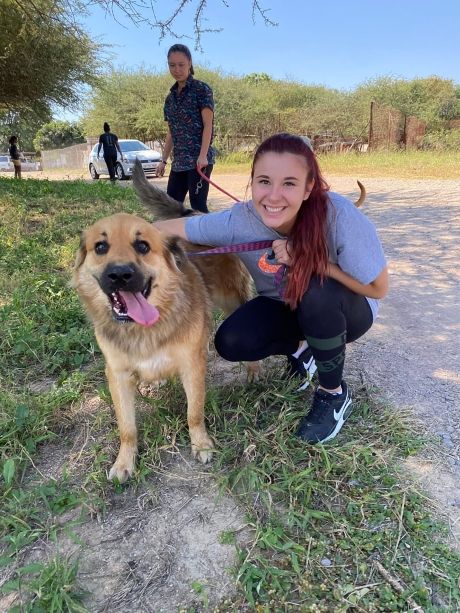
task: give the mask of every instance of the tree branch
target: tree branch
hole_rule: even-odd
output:
[[[160,35],[159,40],[163,40],[167,35],[173,38],[193,38],[195,42],[195,49],[201,49],[201,41],[203,34],[222,32],[223,27],[204,27],[208,5],[208,0],[170,0],[166,3],[153,0],[57,0],[63,11],[53,14],[53,19],[57,19],[68,25],[76,25],[81,14],[89,14],[92,5],[100,7],[118,23],[129,22],[137,26],[143,24],[159,31]],[[265,26],[277,27],[277,23],[268,17],[269,9],[262,6],[260,0],[245,0],[251,8],[253,24],[258,16],[261,17]],[[177,19],[183,14],[188,7],[193,7],[193,28],[192,33],[181,32],[176,29]],[[33,0],[28,1],[29,11],[43,17]],[[165,18],[158,15],[158,7],[164,8],[165,4],[172,7]],[[238,0],[221,0],[222,4],[230,10],[234,4],[238,4]],[[21,8],[27,12],[26,4],[21,0],[14,0]]]
[[[263,9],[260,4],[259,0],[253,0],[252,5],[252,19],[254,24],[256,20],[256,15],[259,14],[262,18],[266,26],[270,26],[274,27],[278,26],[278,23],[271,20],[267,15],[270,9]]]

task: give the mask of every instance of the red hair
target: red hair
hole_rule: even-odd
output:
[[[290,153],[304,158],[308,170],[307,183],[313,182],[313,188],[308,198],[302,202],[293,227],[289,235],[291,262],[289,269],[284,297],[285,302],[293,309],[297,307],[310,282],[312,276],[317,275],[323,280],[326,275],[328,260],[328,252],[325,232],[327,216],[328,200],[327,192],[329,188],[322,175],[315,156],[309,144],[302,137],[287,133],[278,133],[264,140],[257,149],[252,163],[251,178],[253,178],[255,165],[261,156],[269,152],[281,154]]]

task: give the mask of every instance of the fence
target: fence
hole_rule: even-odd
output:
[[[347,153],[352,151],[365,152],[368,146],[361,137],[353,138],[346,138],[339,132],[331,131],[313,135],[312,140],[313,150],[317,153]]]
[[[369,135],[369,150],[396,149],[396,148],[411,149],[416,149],[421,147],[426,127],[426,123],[413,116],[407,116],[400,111],[396,109],[374,102],[371,101]]]
[[[226,134],[224,135],[216,134],[214,138],[214,145],[218,152],[222,154],[235,153],[253,153],[260,141],[255,135],[235,134]]]
[[[79,170],[86,168],[88,163],[88,156],[92,146],[88,143],[84,143],[60,149],[42,151],[41,156],[42,169],[45,170],[55,169],[70,170],[74,169]]]
[[[88,157],[94,145],[99,142],[99,137],[88,137],[87,142],[85,143],[59,149],[49,150],[41,152],[41,165],[43,170],[57,169],[64,170],[77,170],[88,169]],[[158,151],[162,150],[161,144],[156,141],[147,141],[146,144]]]

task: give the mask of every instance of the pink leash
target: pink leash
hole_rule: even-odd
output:
[[[187,256],[204,256],[216,254],[236,254],[246,252],[256,251],[271,248],[273,240],[265,240],[246,243],[235,244],[227,246],[223,246],[212,248],[202,251],[192,252],[188,252]],[[283,292],[282,283],[287,269],[287,265],[281,264],[274,275],[274,284],[281,298],[283,298],[284,290]],[[267,259],[274,259],[273,250]]]
[[[236,202],[240,202],[242,200],[238,198],[237,198],[231,194],[215,183],[201,171],[201,169],[197,164],[196,169],[201,178],[206,180],[209,184],[213,186],[220,191],[231,198]]]

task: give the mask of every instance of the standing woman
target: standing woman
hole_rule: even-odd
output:
[[[103,125],[104,133],[100,135],[97,156],[99,158],[101,148],[103,145],[104,151],[103,155],[109,174],[110,179],[113,183],[116,178],[115,173],[115,169],[117,161],[117,150],[120,154],[122,162],[123,160],[123,155],[118,140],[118,136],[110,131],[110,126],[106,121]]]
[[[18,137],[14,135],[9,138],[10,147],[9,148],[9,152],[12,162],[14,166],[14,172],[15,170],[14,178],[22,179],[21,172],[21,155],[17,145]]]
[[[154,225],[167,234],[179,236],[197,244],[215,246],[272,240],[272,248],[239,254],[254,280],[258,296],[239,308],[222,323],[215,336],[215,346],[220,355],[230,361],[256,361],[272,355],[285,355],[288,359],[291,374],[303,379],[300,389],[305,389],[317,369],[318,384],[310,409],[299,424],[296,435],[302,440],[311,444],[328,442],[339,433],[352,408],[351,396],[343,376],[346,344],[355,341],[368,331],[377,316],[379,301],[388,291],[388,273],[385,257],[374,226],[349,200],[328,190],[313,152],[301,137],[284,132],[268,138],[256,150],[251,175],[252,201],[238,203],[228,210],[158,222]]]
[[[196,167],[198,166],[206,176],[210,177],[215,159],[215,153],[211,145],[213,137],[214,104],[212,89],[205,83],[195,79],[191,53],[186,45],[176,44],[169,49],[167,57],[170,73],[176,81],[166,99],[164,107],[164,116],[169,125],[165,143],[163,161],[158,165],[157,174],[163,177],[168,158],[172,151],[173,155],[172,168],[168,179],[167,194],[183,203],[188,192],[192,208],[203,213],[208,213],[207,202],[209,184],[199,176]]]

